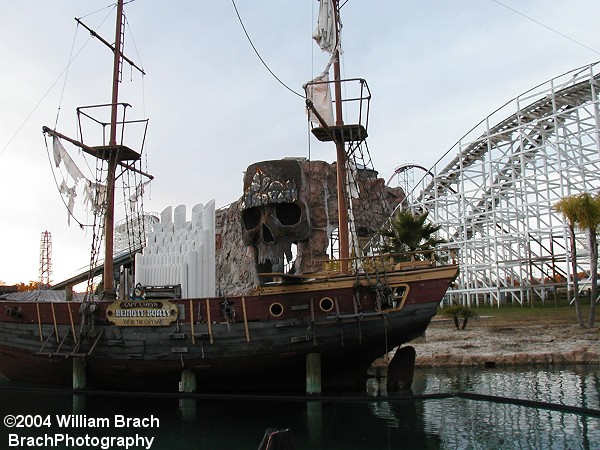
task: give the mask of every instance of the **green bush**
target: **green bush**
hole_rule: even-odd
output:
[[[454,305],[447,308],[441,309],[440,313],[445,316],[452,317],[455,325],[456,329],[465,329],[469,318],[478,317],[478,316],[473,310],[468,307],[459,305]],[[459,318],[462,318],[462,328],[459,324]]]

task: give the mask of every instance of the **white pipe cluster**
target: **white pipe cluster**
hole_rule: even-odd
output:
[[[137,254],[135,260],[135,284],[139,283],[143,286],[156,286],[181,285],[182,297],[186,298],[215,297],[216,282],[215,267],[215,203],[213,199],[207,205],[197,204],[192,209],[191,220],[186,220],[186,205],[178,205],[174,211],[171,206],[165,208],[161,214],[160,220],[148,234],[147,244],[142,254]]]

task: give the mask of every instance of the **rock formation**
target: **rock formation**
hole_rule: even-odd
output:
[[[257,272],[282,272],[284,264],[292,259],[292,247],[296,246],[292,272],[306,274],[322,270],[323,263],[329,259],[328,251],[332,234],[337,228],[337,205],[336,166],[323,161],[313,161],[287,158],[282,160],[266,161],[253,164],[245,171],[243,196],[231,205],[216,212],[216,237],[217,293],[224,295],[237,295],[247,293],[259,283]],[[376,172],[359,168],[354,170],[354,177],[357,181],[350,189],[350,194],[353,198],[353,208],[351,214],[359,240],[367,240],[378,230],[394,208],[405,199],[401,188],[388,188]]]

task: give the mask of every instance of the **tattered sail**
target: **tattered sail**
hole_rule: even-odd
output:
[[[145,187],[152,181],[150,180],[147,181],[139,184],[136,188],[134,192],[129,198],[130,203],[132,208],[133,208],[138,201],[140,197],[142,197],[144,193],[145,189]]]
[[[70,226],[70,219],[73,214],[74,206],[75,199],[77,195],[76,190],[76,184],[71,187],[68,186],[64,179],[59,186],[59,191],[61,194],[66,196],[67,200],[67,208],[69,213],[67,217],[67,222]]]
[[[305,85],[306,98],[312,103],[321,120],[317,116],[310,108],[308,110],[309,120],[317,126],[321,126],[326,125],[330,126],[334,124],[332,99],[329,84],[329,70],[335,59],[339,57],[339,41],[336,29],[336,18],[333,1],[331,0],[321,0],[319,10],[316,29],[313,34],[313,38],[322,50],[330,54],[331,57],[322,72],[310,82]]]
[[[83,178],[85,178],[83,174],[77,166],[64,147],[57,136],[53,136],[53,154],[54,160],[56,167],[59,167],[61,163],[64,165],[67,172],[69,174],[76,184]]]
[[[329,84],[329,76],[327,72],[316,78],[310,83],[305,86],[306,98],[311,101],[317,113],[325,123],[325,124],[330,126],[334,124],[333,107]],[[311,122],[318,126],[322,126],[323,124],[311,109],[308,109],[309,119]]]
[[[327,52],[333,54],[337,46],[336,29],[335,31],[336,21],[334,7],[332,0],[320,0],[319,14],[318,16],[316,29],[313,34],[313,38],[322,50]]]
[[[106,204],[106,186],[92,181],[86,178],[62,144],[57,136],[53,136],[53,157],[56,167],[63,165],[69,177],[73,180],[74,184],[69,187],[67,180],[63,179],[59,186],[59,192],[67,198],[67,208],[69,213],[67,222],[70,226],[70,218],[74,213],[75,198],[77,197],[77,191],[81,181],[84,181],[83,188],[83,202],[90,207],[92,211],[97,212],[101,211],[101,207]]]
[[[89,204],[93,212],[100,212],[103,205],[105,205],[107,200],[107,191],[106,186],[98,183],[91,182],[90,180],[86,180],[86,183],[84,187],[84,203]]]

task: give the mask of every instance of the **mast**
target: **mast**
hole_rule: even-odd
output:
[[[109,145],[112,148],[108,156],[107,191],[107,203],[104,221],[105,253],[103,280],[105,295],[115,297],[114,286],[114,263],[113,259],[114,247],[114,208],[115,186],[116,170],[118,162],[118,150],[116,137],[117,133],[118,96],[122,58],[123,14],[123,8],[124,0],[118,0],[117,7],[113,70],[112,91],[110,132]]]
[[[346,195],[347,173],[347,154],[360,145],[367,137],[368,112],[371,95],[365,80],[361,78],[341,79],[340,70],[340,38],[341,24],[339,10],[339,0],[321,0],[317,28],[313,37],[321,49],[331,55],[330,59],[322,73],[304,86],[306,93],[306,106],[308,111],[312,134],[321,142],[334,142],[336,147],[336,176],[338,219],[339,272],[347,275],[350,271],[350,257],[349,200]],[[351,118],[349,124],[344,123],[343,107],[347,109],[347,104],[352,107],[353,113],[347,112]],[[352,89],[354,93],[346,98],[342,98],[342,83]],[[334,102],[330,100],[330,84],[334,87]],[[333,65],[333,78],[331,81],[328,76],[331,65]],[[335,114],[332,107],[335,103]]]
[[[345,195],[346,171],[346,156],[344,139],[336,139],[336,163],[337,186],[338,226],[338,231],[340,259],[340,272],[346,275],[349,271],[349,242],[348,213]],[[333,0],[333,6],[335,17],[335,24],[336,42],[334,62],[333,61],[334,75],[335,111],[336,111],[335,126],[341,126],[344,124],[343,120],[340,65],[340,44],[339,46],[340,35],[339,0]]]
[[[106,202],[103,220],[104,234],[103,296],[110,299],[116,298],[114,286],[114,229],[115,195],[117,172],[118,167],[135,172],[151,180],[153,176],[136,168],[133,163],[141,158],[149,119],[125,120],[125,110],[132,105],[125,103],[119,103],[119,86],[124,60],[143,75],[145,71],[123,54],[124,18],[123,9],[125,0],[117,0],[115,35],[114,45],[108,42],[77,18],[74,19],[113,52],[112,92],[111,103],[105,104],[89,105],[77,108],[77,112],[79,124],[80,140],[73,139],[46,126],[42,127],[43,133],[59,139],[63,139],[79,147],[87,154],[107,162],[106,188],[104,196]],[[102,128],[102,145],[89,146],[83,143],[83,131],[80,121],[81,117]],[[140,152],[134,150],[123,143],[126,125],[138,128],[143,133]],[[105,111],[105,108],[110,108],[109,122],[104,122],[105,113],[95,114],[98,110]],[[94,261],[90,263],[90,275],[95,272]],[[108,128],[109,135],[105,136]]]

